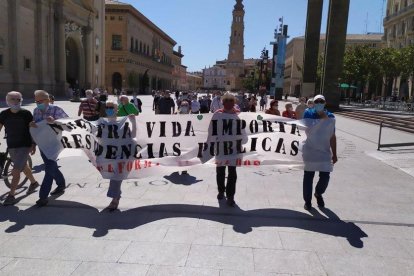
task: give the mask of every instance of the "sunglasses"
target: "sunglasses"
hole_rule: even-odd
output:
[[[322,100],[317,100],[313,102],[316,104],[323,104],[326,102]]]
[[[114,107],[112,106],[106,106],[106,109],[114,109]]]

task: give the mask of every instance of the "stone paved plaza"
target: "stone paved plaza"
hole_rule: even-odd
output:
[[[302,170],[281,170],[263,166],[259,171],[247,168],[238,169],[236,200],[238,207],[232,209],[216,201],[215,169],[190,169],[189,176],[173,175],[159,175],[143,179],[126,181],[122,184],[123,196],[120,203],[120,211],[112,213],[103,210],[110,201],[106,196],[108,181],[103,179],[84,157],[66,158],[58,161],[69,185],[65,194],[51,201],[47,207],[36,208],[37,193],[25,197],[25,190],[21,190],[19,204],[9,207],[0,206],[0,275],[219,275],[223,276],[238,275],[414,275],[414,149],[393,149],[377,152],[378,126],[337,116],[338,160],[325,197],[327,209],[314,208],[310,213],[303,209],[302,190]],[[384,133],[384,142],[414,142],[413,136],[402,132],[386,129]],[[41,182],[44,173],[39,153],[34,156],[35,177]],[[62,101],[56,103],[65,108],[72,117],[76,115],[78,104]],[[151,112],[152,97],[144,96],[144,112]],[[3,183],[0,187],[1,200],[6,196],[6,187]],[[30,103],[27,108],[32,110],[34,105]]]

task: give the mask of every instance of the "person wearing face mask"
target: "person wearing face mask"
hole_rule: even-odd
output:
[[[136,108],[134,104],[130,103],[129,100],[128,96],[124,95],[123,95],[121,96],[120,97],[120,104],[118,107],[118,111],[117,116],[122,117],[130,115],[138,115],[139,113],[138,109]]]
[[[31,112],[25,109],[21,108],[22,100],[22,96],[20,92],[12,91],[7,94],[6,99],[6,103],[10,107],[0,113],[0,131],[4,125],[7,138],[7,145],[10,157],[13,162],[12,177],[11,186],[8,195],[2,205],[12,205],[16,203],[15,195],[17,186],[20,181],[20,175],[22,171],[29,179],[31,183],[27,191],[27,194],[32,194],[39,185],[34,178],[31,170],[27,164],[29,154],[33,155],[36,150],[36,146],[32,140],[29,129],[29,125],[33,118]]]
[[[335,132],[335,116],[325,109],[326,101],[324,95],[318,95],[313,98],[314,108],[308,108],[304,114],[304,118],[312,121],[307,131],[307,139],[304,143],[303,148],[303,157],[305,166],[304,170],[303,187],[303,196],[305,203],[304,208],[307,210],[311,210],[312,206],[311,202],[312,198],[313,182],[314,176],[316,171],[319,171],[319,179],[315,189],[314,195],[320,208],[325,207],[325,203],[322,195],[324,194],[328,186],[330,178],[330,174],[333,170],[333,165],[338,161],[337,154],[337,144]]]
[[[122,180],[110,179],[109,187],[108,189],[107,196],[112,199],[112,200],[106,209],[112,212],[118,209],[119,204],[121,196],[121,188]],[[117,102],[107,101],[105,107],[106,118],[110,122],[116,123],[117,120],[118,106]],[[136,132],[136,124],[135,115],[131,113],[128,117],[131,123],[132,129],[131,131],[132,139],[135,138]],[[99,123],[106,119],[103,118],[100,118],[98,122]]]
[[[48,204],[48,199],[49,193],[52,195],[59,195],[63,194],[66,188],[66,184],[65,179],[59,168],[56,160],[48,159],[41,150],[40,153],[45,165],[45,174],[40,188],[39,195],[39,200],[35,202],[39,207],[44,206]],[[49,95],[46,91],[42,90],[37,90],[34,92],[35,102],[37,107],[33,110],[33,120],[30,124],[31,127],[37,127],[37,123],[46,120],[50,125],[56,120],[69,117],[62,108],[50,104]],[[58,187],[54,191],[50,193],[51,188],[54,180]]]
[[[279,110],[278,109],[278,101],[276,100],[272,100],[270,103],[270,107],[265,112],[265,114],[269,114],[279,116],[281,115]]]
[[[216,92],[215,96],[212,101],[210,106],[210,110],[213,114],[214,113],[218,110],[223,108],[223,105],[221,99],[221,94],[220,92]]]
[[[216,179],[218,188],[218,192],[217,199],[220,200],[224,199],[224,193],[226,193],[227,201],[227,205],[234,207],[236,203],[235,202],[234,198],[236,190],[236,186],[237,176],[236,166],[229,166],[223,165],[225,166],[216,166]],[[235,96],[227,92],[222,98],[223,108],[216,111],[215,114],[223,113],[232,114],[239,114],[241,111],[235,108],[236,100]],[[226,171],[226,166],[228,169],[227,185],[225,185]]]
[[[293,106],[292,103],[286,103],[285,105],[285,109],[287,110],[283,111],[282,116],[283,117],[294,119],[296,119],[296,114],[293,110]]]
[[[78,112],[78,116],[81,116],[83,113],[83,118],[88,121],[95,121],[99,119],[99,115],[96,110],[97,110],[97,106],[98,102],[93,96],[93,91],[91,90],[87,90],[85,91],[86,97],[86,99],[81,101]]]

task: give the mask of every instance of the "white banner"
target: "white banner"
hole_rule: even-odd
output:
[[[331,135],[321,130],[327,127],[315,123],[311,124],[271,115],[260,115],[253,113],[242,113],[240,114],[161,115],[138,115],[133,122],[127,117],[119,118],[115,121],[100,119],[95,122],[89,122],[82,119],[61,119],[50,125],[45,122],[39,123],[37,128],[32,128],[31,132],[34,139],[43,153],[50,159],[55,159],[67,156],[76,156],[83,151],[104,178],[120,180],[130,178],[141,178],[153,175],[187,170],[199,165],[209,165],[218,166],[229,165],[243,167],[257,167],[265,165],[272,165],[280,167],[304,167],[301,147],[306,139],[306,132],[310,132],[304,125],[320,125],[318,135],[323,136]]]

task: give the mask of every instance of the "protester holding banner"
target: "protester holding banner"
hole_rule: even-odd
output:
[[[50,160],[40,151],[43,160],[45,165],[45,175],[43,179],[39,193],[39,200],[35,203],[39,206],[44,206],[48,204],[48,198],[54,179],[58,187],[50,195],[56,195],[63,194],[66,188],[65,178],[59,169],[58,165],[56,160]],[[38,123],[45,120],[49,123],[53,123],[55,120],[68,117],[68,116],[60,107],[53,105],[49,105],[49,95],[46,91],[42,90],[36,90],[34,93],[35,101],[37,106],[33,112],[33,122],[29,123],[31,127],[37,127],[36,123]]]
[[[10,190],[3,204],[4,205],[12,205],[16,203],[15,194],[20,178],[22,170],[29,179],[31,183],[26,194],[32,193],[39,185],[34,178],[31,170],[27,164],[28,159],[30,152],[33,156],[36,150],[36,146],[33,142],[29,130],[29,125],[33,118],[32,114],[27,110],[21,108],[22,100],[22,95],[20,92],[12,91],[7,94],[6,99],[6,103],[10,107],[0,113],[0,131],[4,125],[7,138],[7,145],[11,160],[13,161],[12,178]]]
[[[216,170],[216,179],[218,188],[218,192],[217,199],[221,201],[224,197],[224,194],[226,191],[227,203],[229,206],[234,207],[235,203],[234,197],[236,190],[237,173],[235,164],[231,166],[221,165],[217,165]],[[236,100],[235,96],[228,92],[222,97],[223,108],[216,111],[216,114],[222,113],[233,114],[237,114],[241,111],[235,109],[235,104]],[[225,185],[225,178],[226,166],[228,169],[227,185]]]
[[[279,110],[278,109],[278,101],[276,100],[272,100],[270,103],[270,107],[265,112],[265,114],[269,114],[279,116],[281,115]]]
[[[99,115],[96,110],[97,103],[98,103],[96,99],[93,96],[93,91],[91,90],[87,90],[85,91],[86,97],[86,99],[82,101],[79,107],[78,114],[80,117],[83,113],[83,118],[88,121],[95,121],[99,119]]]
[[[316,171],[319,171],[319,179],[315,189],[315,196],[318,206],[323,208],[325,205],[323,195],[327,189],[330,178],[330,174],[333,170],[333,166],[337,161],[336,141],[335,130],[335,116],[324,108],[326,103],[324,95],[317,95],[314,99],[315,107],[312,109],[308,108],[304,114],[305,123],[308,125],[307,134],[307,138],[303,146],[304,175],[303,182],[303,196],[305,203],[304,208],[307,210],[311,210],[312,206],[311,202],[312,198],[313,182],[314,176]]]
[[[108,197],[113,198],[107,208],[110,211],[115,211],[118,207],[120,201],[121,195],[121,188],[122,180],[110,179],[109,187],[107,194]],[[111,101],[106,101],[106,117],[109,122],[116,124],[117,122],[117,114],[119,113],[118,108],[118,104]],[[134,138],[136,134],[136,123],[134,114],[131,114],[128,116],[131,122],[132,126],[132,138]],[[102,117],[100,120],[104,120]],[[100,122],[102,121],[97,121]]]
[[[124,95],[120,96],[120,102],[117,113],[117,116],[122,117],[130,115],[138,115],[139,113],[138,109],[136,108],[134,104],[129,102],[129,100],[128,96]]]

